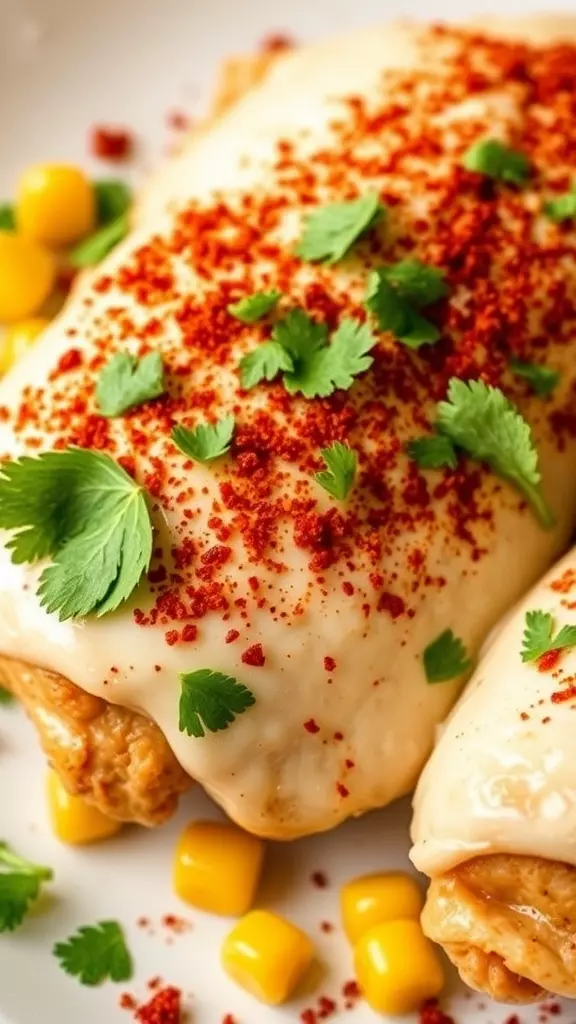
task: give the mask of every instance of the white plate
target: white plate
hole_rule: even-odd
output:
[[[321,965],[314,991],[277,1012],[259,1005],[227,981],[219,966],[219,947],[230,922],[187,910],[171,893],[171,858],[178,829],[190,818],[218,814],[198,792],[184,799],[178,821],[154,833],[128,829],[119,839],[82,852],[64,848],[54,840],[47,825],[43,796],[44,766],[31,730],[17,710],[0,710],[0,835],[33,859],[53,866],[57,881],[14,937],[0,937],[0,1020],[6,1024],[127,1024],[133,1017],[118,1007],[119,994],[126,989],[143,999],[147,980],[156,975],[183,988],[194,1024],[218,1024],[229,1011],[240,1024],[269,1024],[298,1020],[302,1008],[315,1005],[320,994],[335,998],[342,1009],[341,984],[351,977],[350,954],[340,930],[323,934],[320,922],[338,923],[337,889],[346,878],[374,869],[407,868],[409,806],[403,804],[352,823],[331,834],[283,847],[271,847],[258,904],[280,911],[302,925],[316,941]],[[302,40],[407,13],[422,17],[461,17],[487,6],[483,0],[466,3],[414,0],[190,0],[0,0],[0,198],[10,195],[17,170],[34,160],[71,159],[89,166],[86,138],[90,124],[116,122],[133,128],[140,138],[139,171],[156,161],[166,142],[166,112],[175,108],[195,109],[205,96],[219,58],[252,47],[269,30],[288,30]],[[62,973],[50,952],[52,944],[82,925],[113,917],[124,923],[138,969],[130,985],[86,989]],[[507,1016],[506,1009],[457,991],[448,1004],[459,1024],[498,1024]],[[191,920],[191,930],[173,938],[160,922],[170,912]],[[362,1004],[331,1019],[367,1024],[377,1018]],[[523,0],[498,0],[497,9],[521,12],[540,5]],[[324,890],[316,889],[309,878],[315,870],[325,870],[331,884]],[[521,1011],[524,1024],[541,1021],[536,1011]],[[153,935],[135,924],[143,916],[152,921]]]

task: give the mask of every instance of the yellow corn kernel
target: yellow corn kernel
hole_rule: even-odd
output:
[[[222,952],[222,964],[227,973],[243,988],[262,1002],[271,1005],[281,1004],[289,998],[307,970],[314,956],[314,948],[309,938],[297,927],[280,916],[267,911],[255,910],[240,920],[224,941]]]
[[[34,316],[40,309],[52,290],[56,279],[57,269],[55,256],[32,240],[7,231],[0,231],[0,322],[13,322]]]
[[[6,372],[21,359],[24,354],[33,344],[38,336],[46,327],[49,323],[48,319],[38,317],[19,322],[8,328],[0,339],[0,375]]]
[[[444,986],[444,975],[440,961],[432,944],[424,935],[419,923],[413,920],[395,920],[378,925],[365,934],[356,945],[354,952],[356,974],[359,985],[369,1005],[377,1012],[392,1015],[402,1015],[416,1010],[423,1000],[437,996]]]
[[[39,165],[29,168],[21,177],[17,185],[16,219],[18,230],[26,236],[49,246],[68,246],[78,241],[93,231],[96,224],[96,199],[93,185],[81,169],[67,165]]]
[[[344,930],[350,942],[355,945],[362,935],[377,925],[390,920],[405,919],[419,920],[423,904],[422,894],[414,878],[401,872],[390,872],[363,876],[352,880],[343,886],[340,895],[341,908]]]
[[[182,900],[200,909],[223,915],[240,916],[249,910],[253,902],[260,876],[264,852],[264,844],[257,838],[228,823],[214,822],[192,822],[181,835],[176,850],[173,875],[175,891]]]
[[[111,837],[121,829],[121,823],[110,818],[88,803],[82,798],[69,793],[56,773],[50,769],[47,779],[47,797],[49,813],[54,834],[63,842],[72,845],[84,845]]]

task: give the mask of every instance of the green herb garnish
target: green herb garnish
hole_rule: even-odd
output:
[[[564,626],[554,637],[554,620],[552,614],[539,610],[534,610],[526,613],[521,656],[523,662],[535,661],[548,652],[576,646],[576,626]]]
[[[561,376],[559,372],[543,365],[525,362],[512,358],[510,362],[510,368],[515,375],[525,380],[536,394],[542,397],[546,397],[552,393],[558,384]]]
[[[462,641],[453,634],[452,630],[447,629],[424,649],[423,660],[428,684],[441,683],[461,676],[471,668],[472,663],[467,654],[465,646]]]
[[[316,473],[314,478],[330,495],[339,500],[345,500],[353,487],[357,469],[357,453],[348,446],[339,442],[335,442],[330,447],[322,449],[321,454],[326,466],[326,470]]]
[[[542,525],[547,528],[553,526],[554,518],[541,492],[541,476],[538,464],[538,454],[534,444],[530,427],[517,409],[499,389],[479,381],[465,382],[452,377],[448,390],[448,401],[440,402],[437,409],[437,426],[439,431],[450,438],[454,445],[463,449],[472,457],[489,464],[496,473],[514,485],[530,504]]]
[[[63,451],[46,453],[36,458],[26,457],[0,465],[0,528],[17,531],[7,545],[14,563],[32,563],[51,556],[54,563],[42,571],[38,592],[41,603],[50,612],[56,612],[61,620],[85,616],[92,612],[100,616],[112,611],[129,598],[149,566],[152,550],[152,526],[143,490],[124,470],[105,454],[71,447]]]
[[[543,209],[545,214],[553,221],[557,223],[572,219],[576,217],[576,181],[570,191],[545,202]]]
[[[102,415],[108,418],[118,417],[128,410],[160,396],[165,392],[164,367],[162,356],[157,352],[151,352],[140,360],[125,352],[120,352],[113,356],[101,372],[96,386],[96,397],[99,410]]]
[[[0,705],[8,705],[12,703],[14,699],[12,693],[1,686],[0,687]]]
[[[113,248],[127,236],[130,228],[128,213],[124,213],[113,221],[101,228],[77,245],[69,254],[69,260],[72,266],[78,269],[97,265],[104,259]]]
[[[28,861],[16,853],[4,842],[0,842],[0,932],[13,931],[22,923],[32,902],[37,899],[43,883],[53,879],[52,869]]]
[[[255,704],[255,697],[249,689],[232,677],[210,669],[202,669],[194,672],[181,674],[181,692],[179,708],[179,727],[180,731],[197,738],[205,737],[206,731],[215,732],[227,729],[238,717]]]
[[[106,980],[121,982],[130,980],[133,973],[132,959],[127,947],[123,932],[119,924],[114,921],[104,921],[92,926],[84,926],[66,940],[55,944],[53,948],[53,954],[59,961],[62,968],[67,974],[77,977],[82,985],[95,986]]]
[[[404,281],[394,285],[394,274],[400,265],[390,268],[382,267],[372,271],[369,276],[365,304],[369,311],[374,314],[381,330],[392,333],[402,344],[414,350],[419,349],[422,345],[433,344],[438,341],[441,335],[437,326],[418,312],[419,299],[419,289],[416,275],[412,280],[412,298],[407,297],[410,293],[410,283],[409,274],[404,274]],[[429,278],[427,283],[423,275],[420,281],[420,294],[424,294],[427,288],[430,293],[445,294],[445,283],[437,278],[435,268],[426,268],[434,271],[434,275]],[[403,261],[404,265],[408,263],[414,264],[418,261]]]
[[[529,160],[523,153],[513,149],[497,139],[484,139],[473,144],[466,152],[463,157],[462,163],[467,170],[479,173],[493,179],[521,186],[527,182],[531,169]]]
[[[191,430],[181,426],[174,427],[171,435],[174,442],[185,455],[199,462],[207,462],[224,455],[230,448],[235,428],[235,416],[227,415],[214,424],[200,424]]]
[[[237,319],[247,324],[253,324],[269,314],[276,306],[281,297],[281,292],[273,290],[269,292],[256,292],[227,307],[229,313]]]
[[[455,469],[458,461],[456,451],[449,437],[441,435],[434,435],[429,437],[425,436],[411,440],[406,445],[407,454],[423,469],[439,469],[445,467]]]
[[[94,182],[94,188],[97,206],[97,219],[100,226],[107,225],[116,220],[129,211],[133,198],[132,190],[128,184],[120,180],[112,179],[103,179]]]
[[[276,341],[269,341],[262,344],[252,352],[241,359],[240,366],[240,379],[242,388],[247,390],[264,380],[273,381],[281,371],[294,371],[293,360],[286,350]]]
[[[7,231],[14,231],[16,228],[16,224],[14,206],[9,203],[0,204],[0,230]]]
[[[385,213],[385,209],[377,192],[369,192],[353,200],[329,204],[318,208],[306,218],[304,230],[296,251],[302,259],[313,262],[324,261],[335,263],[343,259],[358,239],[375,226]]]

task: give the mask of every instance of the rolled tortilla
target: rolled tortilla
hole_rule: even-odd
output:
[[[523,600],[488,649],[466,691],[448,721],[415,793],[412,861],[432,879],[423,916],[424,931],[443,946],[467,983],[502,1001],[531,1002],[547,991],[574,998],[576,993],[576,645],[523,662],[522,658],[527,613],[539,611],[552,617],[542,621],[543,634],[552,627],[554,638],[564,626],[576,626],[576,552],[575,548]]]

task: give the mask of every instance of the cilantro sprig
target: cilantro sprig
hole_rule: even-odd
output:
[[[441,338],[439,328],[420,313],[420,309],[437,301],[447,294],[447,286],[441,271],[416,259],[406,259],[388,267],[380,267],[370,273],[365,301],[365,305],[375,317],[382,331],[389,331],[404,345],[415,350],[426,344],[433,344]]]
[[[575,181],[569,191],[552,199],[547,201],[544,205],[544,213],[548,218],[557,223],[572,219],[576,217],[576,183]]]
[[[275,308],[281,297],[281,292],[275,290],[267,292],[257,292],[238,301],[238,302],[231,304],[227,307],[229,313],[237,319],[247,324],[253,324],[269,314]]]
[[[526,381],[535,394],[541,397],[545,397],[551,394],[557,386],[561,376],[560,372],[541,364],[525,362],[517,359],[513,357],[510,361],[510,368],[515,375]]]
[[[471,668],[472,662],[468,655],[464,644],[461,639],[455,636],[451,629],[447,629],[425,648],[423,655],[424,666],[428,684],[434,684],[444,682],[461,676]]]
[[[529,425],[517,409],[498,388],[474,380],[465,382],[453,377],[448,386],[448,400],[439,403],[437,409],[437,427],[440,433],[450,438],[453,444],[467,452],[472,457],[489,464],[496,473],[514,485],[528,501],[542,525],[546,528],[553,526],[554,518],[541,490],[541,475],[538,463],[538,455]]]
[[[495,180],[520,186],[526,184],[531,170],[529,159],[523,153],[494,138],[488,138],[476,142],[467,150],[463,157],[462,163],[467,170],[479,173]]]
[[[264,380],[271,382],[283,371],[290,372],[294,371],[294,362],[289,354],[278,341],[272,340],[259,345],[254,351],[243,357],[240,363],[240,379],[242,388],[248,390]]]
[[[449,437],[441,435],[433,435],[413,439],[406,444],[406,452],[422,469],[439,469],[445,467],[453,469],[457,467],[458,460],[455,448]]]
[[[220,457],[228,452],[230,448],[235,428],[235,417],[231,414],[222,418],[214,424],[200,424],[191,430],[179,425],[173,428],[171,436],[175,444],[185,455],[199,462],[207,462]]]
[[[106,980],[121,982],[130,980],[133,973],[132,959],[121,927],[116,921],[104,921],[92,926],[83,926],[65,941],[56,943],[53,948],[53,954],[58,959],[63,970],[70,975],[78,978],[82,985],[95,986]]]
[[[12,703],[14,699],[12,693],[0,685],[0,705],[8,705]]]
[[[124,470],[105,454],[76,448],[3,463],[0,467],[0,528],[15,532],[8,543],[13,563],[31,563],[50,557],[53,563],[41,573],[38,593],[43,606],[62,620],[84,616],[92,612],[100,616],[112,611],[129,598],[149,566],[152,552],[152,526],[143,490]]]
[[[523,663],[537,660],[543,655],[551,651],[576,646],[576,626],[564,626],[555,634],[555,625],[553,615],[538,609],[526,613],[521,655]]]
[[[180,674],[181,692],[179,707],[179,727],[180,731],[197,738],[204,738],[207,732],[217,732],[227,729],[235,720],[237,716],[242,714],[255,704],[254,694],[245,686],[232,677],[210,669],[201,669],[190,673]]]
[[[14,930],[21,924],[29,909],[31,903],[36,900],[44,883],[52,880],[54,874],[50,868],[33,863],[20,856],[6,842],[0,842],[0,932]]]
[[[339,500],[346,500],[354,484],[357,470],[357,453],[347,445],[335,441],[330,447],[321,450],[321,454],[326,466],[326,470],[316,473],[314,479],[331,495]]]
[[[307,217],[301,239],[295,252],[303,259],[312,262],[325,261],[335,263],[343,259],[358,239],[373,228],[385,213],[385,208],[376,192],[369,192],[353,200],[328,204],[318,208]]]
[[[161,354],[153,351],[139,360],[125,351],[115,354],[101,372],[96,386],[96,399],[99,410],[104,417],[111,418],[120,416],[127,411],[165,393],[164,366]]]

